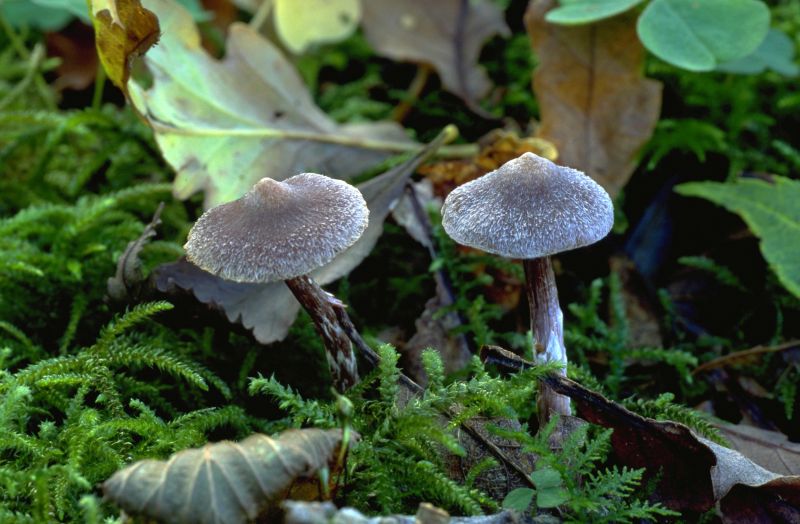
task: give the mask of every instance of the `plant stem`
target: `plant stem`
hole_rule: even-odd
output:
[[[338,392],[343,392],[359,382],[357,364],[350,339],[339,323],[337,318],[336,307],[343,307],[340,301],[326,292],[309,276],[304,275],[284,281],[303,307],[308,312],[315,324],[316,329],[323,341],[326,351],[326,355],[334,386]]]
[[[411,110],[422,92],[429,78],[432,71],[431,67],[426,64],[420,64],[403,100],[393,109],[391,118],[395,121],[402,122]]]
[[[537,363],[560,362],[564,365],[559,374],[566,377],[567,356],[563,338],[563,315],[560,308],[555,280],[550,257],[523,260],[526,278],[526,287],[530,313],[531,328],[535,338],[535,354]],[[556,393],[542,381],[539,386],[538,408],[540,425],[546,424],[553,414],[571,415],[570,401],[568,397]]]
[[[305,140],[400,153],[405,152],[416,152],[424,146],[417,143],[386,140],[375,140],[341,134],[331,134],[270,128],[244,128],[234,129],[194,127],[190,128],[180,128],[162,124],[148,118],[148,122],[155,132],[189,136],[220,137],[271,138],[287,140]],[[478,144],[458,144],[460,145],[444,146],[437,151],[437,156],[449,158],[461,158],[475,155],[478,151]]]

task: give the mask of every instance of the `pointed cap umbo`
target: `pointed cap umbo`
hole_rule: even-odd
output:
[[[529,259],[547,256],[594,243],[607,235],[613,224],[613,205],[609,196],[600,185],[580,171],[557,165],[546,159],[530,153],[526,153],[494,171],[454,189],[447,197],[442,209],[444,230],[458,243],[505,257]]]
[[[190,231],[185,247],[188,260],[203,269],[228,280],[255,283],[285,280],[306,274],[328,263],[339,253],[353,244],[367,228],[369,211],[360,190],[344,182],[314,173],[303,173],[280,182],[270,178],[263,178],[240,199],[209,209],[199,218]]]

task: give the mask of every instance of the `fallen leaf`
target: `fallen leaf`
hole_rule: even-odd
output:
[[[314,44],[339,41],[352,34],[358,25],[361,15],[361,0],[274,0],[274,21],[277,34],[289,50],[296,54],[301,54],[310,46]]]
[[[462,98],[474,109],[478,109],[477,101],[491,89],[491,83],[484,69],[477,64],[480,51],[485,41],[495,35],[509,36],[510,32],[504,21],[502,9],[486,0],[439,0],[432,2],[425,0],[366,0],[363,5],[363,19],[362,26],[366,37],[377,53],[392,59],[426,63],[432,65],[438,72],[444,88]]]
[[[132,61],[143,54],[157,42],[160,34],[159,21],[154,13],[142,6],[139,0],[121,1],[118,6],[117,0],[90,0],[90,3],[98,56],[110,80],[127,94],[127,85]]]
[[[456,524],[521,524],[528,521],[524,515],[514,511],[505,511],[491,515],[482,515],[470,517],[451,517],[443,510],[426,503],[421,503],[416,515],[393,515],[369,517],[351,507],[346,507],[339,509],[331,502],[318,502],[286,501],[281,504],[284,511],[284,524],[316,524],[332,522],[338,523],[369,524],[441,524],[445,523]],[[538,518],[534,521],[543,524],[552,524],[559,521],[554,518],[550,520]]]
[[[731,447],[760,466],[781,475],[800,475],[800,443],[789,442],[787,436],[782,433],[740,424],[736,425],[725,423],[714,424],[726,439]]]
[[[770,177],[771,182],[754,178],[741,178],[731,183],[724,183],[707,181],[685,183],[674,188],[680,195],[704,198],[737,214],[743,219],[753,233],[761,239],[760,248],[764,257],[785,287],[796,296],[800,296],[800,244],[797,240],[800,236],[800,208],[797,204],[800,200],[800,181],[777,175]]]
[[[166,0],[146,0],[145,4],[158,15],[164,34],[160,43],[145,56],[144,61],[153,77],[153,84],[149,89],[130,81],[129,88],[132,102],[154,130],[163,155],[176,171],[174,190],[176,197],[184,199],[199,191],[205,191],[205,208],[239,198],[256,182],[265,176],[281,180],[301,172],[321,172],[334,177],[351,176],[386,158],[389,152],[415,150],[418,146],[408,139],[401,127],[391,122],[339,126],[316,106],[297,72],[276,47],[245,24],[235,23],[230,26],[224,59],[216,61],[202,49],[197,28],[186,9]]]
[[[533,85],[541,110],[541,125],[537,135],[555,143],[559,153],[559,163],[584,171],[604,187],[614,197],[626,183],[637,165],[637,153],[653,134],[659,115],[661,103],[661,83],[642,77],[644,49],[638,40],[635,27],[636,13],[629,12],[588,25],[571,27],[553,25],[545,21],[546,14],[555,4],[555,0],[534,0],[529,5],[525,21],[539,64],[534,74]]]
[[[230,282],[202,270],[183,259],[175,263],[163,265],[156,269],[152,277],[158,290],[167,293],[172,292],[175,287],[192,292],[199,302],[213,305],[224,311],[230,322],[241,322],[244,327],[252,331],[255,338],[264,345],[285,338],[298,313],[300,306],[283,282],[256,284]],[[313,272],[312,277],[322,286],[348,274],[368,256],[382,233],[384,221],[402,194],[406,183],[421,163],[434,154],[441,145],[455,138],[456,128],[447,127],[438,137],[410,159],[382,174],[358,186],[370,211],[370,219],[367,228],[358,241],[325,266]]]
[[[800,520],[800,476],[782,476],[761,467],[733,449],[726,448],[696,435],[686,426],[676,422],[655,420],[643,417],[564,377],[552,375],[543,379],[558,393],[569,396],[576,404],[578,415],[586,421],[613,429],[610,460],[621,465],[636,468],[646,468],[645,481],[652,480],[655,486],[652,497],[672,510],[704,512],[720,501],[724,522],[778,522],[788,524]],[[482,351],[482,359],[509,369],[523,369],[534,365],[501,348],[485,347]],[[737,520],[739,511],[747,511],[754,515],[771,515],[771,520]],[[743,507],[738,498],[741,492],[747,492],[749,499],[760,506]],[[733,513],[725,515],[726,508]]]
[[[103,484],[104,494],[128,512],[170,522],[189,523],[234,523],[251,521],[264,512],[267,507],[286,496],[287,489],[297,478],[311,478],[320,470],[332,464],[342,441],[342,431],[338,429],[324,431],[314,428],[285,431],[276,440],[261,434],[252,435],[240,443],[226,441],[178,452],[167,461],[149,460],[140,461],[116,473]]]
[[[58,32],[49,32],[46,36],[48,56],[58,57],[61,61],[56,71],[57,77],[52,85],[58,92],[66,89],[83,90],[90,86],[95,80],[99,65],[95,42],[93,29],[83,24],[71,24]]]

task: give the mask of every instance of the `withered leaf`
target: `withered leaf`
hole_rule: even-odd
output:
[[[312,429],[285,431],[276,440],[261,434],[252,435],[239,443],[226,441],[178,452],[167,461],[149,460],[140,461],[116,473],[103,484],[104,494],[128,512],[168,522],[183,523],[242,523],[253,520],[269,506],[283,498],[291,484],[298,478],[309,478],[335,461],[336,452],[342,443],[341,429],[326,430]]]
[[[785,434],[777,432],[740,424],[736,425],[724,423],[715,424],[731,447],[757,464],[773,472],[784,475],[800,475],[800,443],[790,442]]]
[[[366,37],[377,53],[395,60],[403,60],[431,64],[438,72],[444,88],[462,98],[475,109],[478,101],[492,86],[483,68],[477,64],[480,51],[485,41],[496,34],[509,35],[509,30],[504,21],[502,11],[495,5],[485,0],[439,0],[432,2],[425,0],[368,0],[363,3],[362,25]]]
[[[719,502],[724,511],[732,511],[722,517],[726,522],[791,523],[800,520],[800,476],[783,476],[763,468],[733,449],[726,448],[696,435],[686,425],[669,421],[658,421],[640,416],[569,379],[553,375],[543,379],[556,392],[568,396],[576,403],[578,416],[589,422],[613,429],[610,460],[621,465],[636,468],[646,468],[645,481],[649,479],[656,482],[653,497],[671,509],[682,511],[705,512]],[[509,369],[523,369],[534,365],[509,352],[493,346],[488,346],[481,349],[481,359]],[[737,520],[741,510],[766,520]],[[744,492],[755,506],[743,507],[738,498]]]
[[[177,198],[186,198],[199,191],[205,192],[205,207],[211,207],[240,197],[256,182],[266,176],[279,180],[303,172],[319,172],[330,176],[343,178],[357,174],[388,156],[392,152],[413,150],[417,147],[397,124],[391,122],[347,125],[338,125],[317,107],[297,71],[275,46],[245,24],[235,23],[230,26],[224,59],[216,60],[202,48],[199,32],[189,13],[177,3],[164,0],[145,0],[145,5],[159,16],[163,32],[162,41],[143,58],[153,78],[152,86],[146,87],[129,81],[130,100],[153,129],[158,144],[166,160],[177,172],[173,189]]]
[[[214,305],[224,311],[229,321],[242,323],[245,328],[252,330],[254,336],[259,342],[266,344],[284,339],[294,321],[300,306],[283,282],[263,284],[253,284],[230,282],[202,270],[184,260],[161,266],[153,273],[156,286],[161,292],[170,292],[176,287],[191,291],[200,302]],[[313,278],[322,286],[346,275],[361,263],[374,247],[382,232],[384,221],[402,194],[404,186],[419,165],[436,152],[441,145],[455,137],[456,129],[447,127],[438,137],[410,159],[382,174],[358,186],[366,201],[370,212],[368,227],[357,242],[326,265],[312,273]]]
[[[568,27],[547,23],[544,19],[546,13],[556,4],[555,0],[532,0],[524,18],[539,64],[534,74],[533,87],[541,108],[541,125],[538,135],[555,143],[559,153],[559,163],[584,171],[598,182],[614,197],[626,183],[636,166],[638,151],[652,135],[659,116],[661,101],[661,83],[642,77],[644,50],[636,35],[636,13],[629,12],[588,25]]]
[[[155,14],[142,6],[139,0],[90,0],[91,16],[95,31],[98,55],[109,79],[118,87],[127,93],[127,84],[130,74],[131,62],[155,44],[160,34],[159,22]]]

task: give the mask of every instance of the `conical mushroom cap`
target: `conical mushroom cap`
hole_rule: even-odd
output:
[[[530,153],[526,153],[494,171],[454,189],[446,199],[442,210],[444,230],[458,243],[503,256],[514,258],[538,258],[592,244],[607,235],[613,224],[613,205],[609,196],[600,185],[580,171],[557,165],[546,159]]]
[[[239,199],[213,208],[205,212],[192,227],[185,245],[188,260],[205,270],[229,280],[241,282],[268,282],[288,279],[308,273],[328,263],[339,253],[354,243],[367,228],[369,211],[359,190],[343,181],[312,173],[303,173],[280,182],[269,178],[262,179],[246,194]]]

